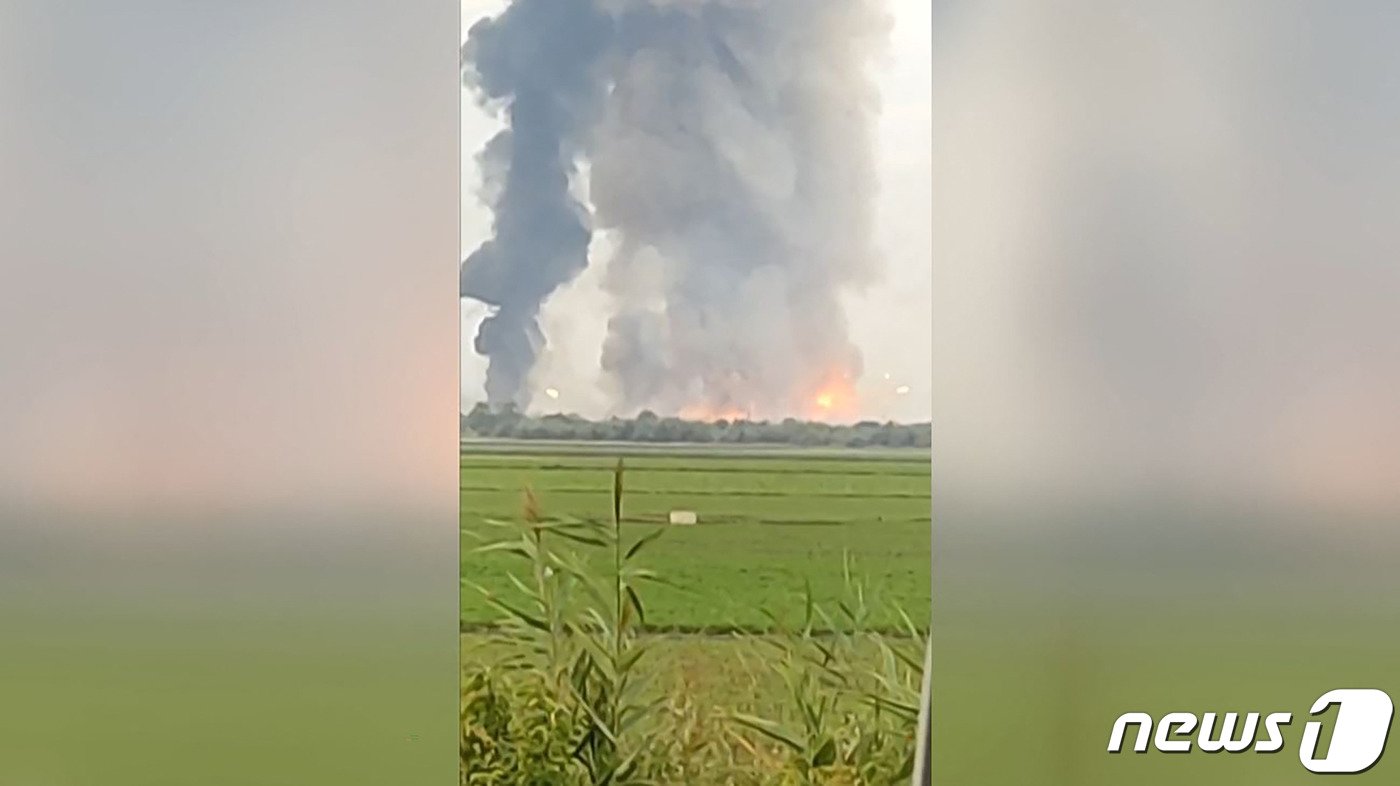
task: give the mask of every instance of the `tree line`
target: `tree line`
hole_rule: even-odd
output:
[[[717,420],[712,422],[689,420],[643,411],[633,418],[612,417],[604,420],[592,420],[573,414],[527,415],[509,404],[496,409],[481,402],[460,417],[462,437],[564,441],[760,444],[847,447],[929,447],[931,443],[930,423],[905,424],[889,422],[864,421],[852,424],[830,424],[789,418],[779,421]]]

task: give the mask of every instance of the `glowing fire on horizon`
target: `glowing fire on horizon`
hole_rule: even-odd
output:
[[[710,422],[724,421],[733,422],[764,420],[781,420],[788,417],[835,423],[853,421],[859,413],[859,400],[853,376],[846,371],[834,370],[827,374],[805,394],[796,393],[788,407],[772,411],[736,403],[732,399],[724,403],[698,402],[681,407],[675,414],[683,420]]]
[[[831,375],[811,398],[809,406],[804,414],[814,420],[838,421],[853,418],[858,411],[858,397],[850,375],[842,373]]]
[[[780,420],[786,417],[796,417],[815,421],[840,422],[854,420],[859,412],[859,400],[852,375],[842,371],[832,371],[822,379],[813,392],[795,396],[787,411],[762,411],[729,402],[724,404],[696,403],[681,407],[677,414],[681,419],[706,422],[727,421]]]

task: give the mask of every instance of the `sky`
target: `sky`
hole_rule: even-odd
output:
[[[932,6],[915,0],[891,0],[887,7],[892,22],[886,51],[870,72],[882,98],[875,136],[878,185],[876,239],[882,257],[880,278],[862,292],[848,294],[845,305],[852,339],[865,358],[858,417],[905,421],[928,420],[930,412],[931,342],[930,313],[932,238],[929,217],[932,202],[931,87]],[[560,393],[556,402],[537,396],[536,407],[545,401],[553,408],[593,416],[608,414],[610,402],[600,388],[599,359],[606,328],[607,301],[600,287],[607,253],[596,253],[587,271],[554,295],[545,307],[541,321],[549,344],[536,370],[537,388],[552,387]],[[480,181],[474,155],[501,126],[498,119],[477,105],[469,91],[462,91],[462,255],[476,247],[490,232],[490,214],[476,196]],[[487,310],[484,305],[464,299],[461,316],[462,330],[461,398],[464,409],[481,400],[486,361],[472,351],[470,339]],[[462,38],[471,24],[507,6],[502,0],[462,0]]]
[[[455,353],[453,301],[440,290],[455,283],[456,160],[455,9],[365,0],[214,4],[146,0],[124,4],[0,2],[0,243],[0,446],[0,503],[7,486],[72,502],[146,495],[172,505],[295,494],[315,477],[335,488],[326,498],[392,485],[411,489],[437,473],[431,451],[402,439],[443,429],[443,394],[451,411]],[[372,442],[372,450],[345,447],[343,439]]]
[[[1204,496],[1254,492],[1316,504],[1395,510],[1400,493],[1400,332],[1395,325],[1400,293],[1400,244],[1393,216],[1400,194],[1400,50],[1393,45],[1400,5],[1372,0],[1326,5],[1299,0],[1226,3],[1097,0],[1065,5],[1009,0],[999,3],[939,2],[934,45],[934,255],[938,283],[933,291],[935,475],[952,487],[976,477],[1000,497],[1041,483],[1096,493],[1165,485]]]

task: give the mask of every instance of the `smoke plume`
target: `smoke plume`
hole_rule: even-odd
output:
[[[620,409],[739,411],[752,415],[808,414],[818,390],[848,391],[861,370],[860,355],[848,338],[840,296],[873,278],[878,260],[872,240],[874,182],[870,134],[878,96],[865,70],[885,34],[886,19],[877,0],[601,0],[568,2],[517,0],[501,16],[475,25],[464,48],[467,79],[487,102],[506,102],[509,127],[481,153],[487,198],[495,212],[495,234],[466,260],[461,293],[497,307],[477,336],[476,349],[489,357],[488,401],[528,402],[528,374],[542,341],[534,322],[543,301],[586,266],[593,226],[613,240],[605,285],[612,307],[600,365]],[[578,161],[589,162],[588,195],[593,215],[571,193]]]
[[[609,21],[586,0],[517,0],[501,16],[474,24],[463,47],[464,80],[486,104],[505,103],[507,125],[478,156],[483,176],[483,196],[494,212],[493,236],[468,256],[461,269],[460,293],[495,307],[480,327],[473,346],[489,359],[486,398],[493,404],[528,404],[527,376],[543,342],[537,323],[539,308],[548,296],[586,267],[590,232],[586,210],[570,189],[586,131],[606,86],[596,69],[598,57],[608,47]]]

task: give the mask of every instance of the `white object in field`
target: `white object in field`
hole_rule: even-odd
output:
[[[673,525],[693,525],[697,523],[698,519],[696,512],[692,511],[674,510],[669,513],[669,523]]]

